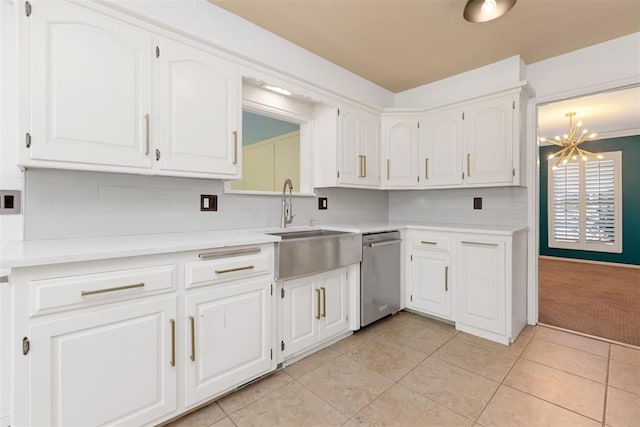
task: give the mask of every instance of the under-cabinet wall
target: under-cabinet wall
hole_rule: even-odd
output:
[[[68,238],[207,230],[279,227],[281,212],[281,198],[277,196],[236,195],[223,193],[223,181],[198,179],[39,169],[27,170],[24,212],[25,218],[25,240]],[[293,206],[294,220],[292,226],[307,226],[312,218],[319,223],[387,221],[388,217],[388,197],[386,191],[327,188],[317,190],[318,196],[328,197],[328,210],[317,210],[317,197],[294,197]],[[218,212],[199,212],[200,194],[216,194],[218,198]]]
[[[490,224],[515,225],[527,225],[527,189],[523,187],[503,187],[495,188],[455,189],[429,190],[389,191],[389,222],[423,222],[486,225]],[[473,210],[473,197],[482,197],[482,210]]]

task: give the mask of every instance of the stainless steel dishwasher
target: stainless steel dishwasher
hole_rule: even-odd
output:
[[[362,238],[363,245],[361,269],[361,326],[367,325],[381,318],[398,311],[400,307],[400,292],[401,240],[399,230],[378,233],[364,234]]]

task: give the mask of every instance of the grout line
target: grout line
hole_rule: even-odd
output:
[[[553,366],[543,362],[524,356],[522,356],[522,359],[553,369],[565,373],[581,378],[587,380],[600,384],[605,384],[604,382],[578,374],[574,372],[567,371],[556,366]],[[600,356],[598,356],[603,358],[605,357]],[[606,377],[605,375],[605,379],[606,381]]]
[[[609,346],[609,353],[607,361],[607,370],[605,384],[604,397],[603,408],[602,423],[602,427],[605,427],[606,423],[606,417],[608,401],[608,387],[611,363],[611,346]]]
[[[552,325],[543,323],[539,323],[537,324],[547,328],[564,332],[583,337],[592,339],[606,343],[610,344],[614,344],[625,347],[633,349],[640,350],[640,346],[636,346],[632,344],[617,341],[603,337],[588,334]]]

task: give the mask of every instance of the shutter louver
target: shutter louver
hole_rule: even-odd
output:
[[[575,242],[579,242],[580,216],[580,169],[578,163],[568,163],[559,165],[553,172],[553,196],[552,200],[553,206],[553,231],[555,240],[562,241]]]
[[[585,193],[586,198],[585,215],[585,238],[587,243],[596,243],[613,244],[615,241],[615,162],[612,160],[588,161],[585,166]]]

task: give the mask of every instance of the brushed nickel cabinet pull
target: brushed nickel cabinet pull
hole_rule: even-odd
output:
[[[364,169],[364,156],[362,155],[358,155],[359,163],[359,167],[360,171],[358,177],[363,177],[365,176]]]
[[[325,287],[321,287],[322,292],[323,308],[321,317],[322,317],[326,318],[326,289]]]
[[[234,143],[234,158],[233,163],[234,165],[237,164],[238,160],[238,133],[237,131],[233,131]]]
[[[429,158],[425,158],[425,179],[429,179],[429,167],[428,169],[429,163]]]
[[[469,177],[471,176],[470,169],[470,165],[471,153],[467,153],[467,177]]]
[[[421,241],[422,244],[437,245],[437,242],[429,241]]]
[[[449,267],[447,266],[445,266],[445,291],[448,291],[448,273]]]
[[[320,313],[321,309],[320,289],[317,288],[316,290],[317,302],[317,313],[315,317],[315,318],[319,320],[321,317]]]
[[[250,265],[246,266],[221,270],[215,270],[216,275],[217,274],[222,274],[236,272],[241,271],[255,269],[254,265]]]
[[[261,249],[258,247],[253,247],[251,248],[240,249],[219,251],[204,253],[199,254],[198,257],[202,260],[224,258],[251,254],[260,253]]]
[[[191,340],[191,352],[190,359],[191,361],[195,361],[195,318],[192,316],[189,317],[190,322]]]
[[[463,241],[460,243],[466,244],[483,246],[496,247],[498,247],[498,243],[494,243],[476,242],[467,241]]]
[[[81,296],[89,296],[99,294],[119,291],[138,288],[141,288],[145,286],[144,281],[139,283],[133,284],[116,287],[111,288],[107,288],[89,291],[81,291]]]
[[[390,159],[387,159],[387,180],[391,179],[390,178]]]
[[[146,146],[145,147],[145,155],[149,155],[150,151],[150,115],[146,113],[145,118],[145,130],[146,134],[145,139]]]
[[[176,350],[175,339],[175,320],[171,318],[170,322],[171,328],[171,353],[170,366],[174,367],[175,365],[175,354]]]

